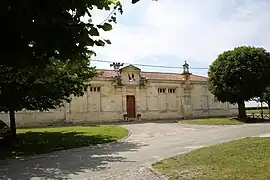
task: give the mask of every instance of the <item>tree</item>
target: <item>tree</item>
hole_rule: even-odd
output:
[[[16,136],[15,112],[23,109],[34,110],[42,110],[53,109],[63,105],[64,101],[69,101],[72,95],[79,96],[83,94],[83,88],[89,80],[96,75],[95,68],[91,68],[89,62],[90,57],[96,53],[90,47],[97,46],[101,46],[112,43],[108,40],[100,37],[100,31],[110,31],[112,28],[112,23],[116,23],[116,11],[122,12],[122,7],[118,0],[93,0],[75,1],[71,0],[61,1],[55,1],[18,0],[14,1],[2,1],[0,11],[2,19],[1,24],[4,28],[0,28],[1,44],[0,73],[0,111],[10,112],[10,123],[13,135]],[[94,24],[92,20],[93,16],[92,11],[94,7],[101,10],[112,11],[102,24]],[[86,22],[81,19],[87,15],[90,19]]]
[[[261,98],[263,102],[267,103],[269,111],[270,111],[270,87],[267,87],[265,91],[263,93],[261,97],[263,98]]]
[[[71,95],[79,96],[83,96],[83,89],[88,86],[91,79],[97,75],[97,73],[94,68],[89,66],[90,62],[88,60],[80,61],[80,64],[71,61],[63,62],[59,60],[54,60],[52,64],[48,65],[41,73],[37,68],[35,72],[32,68],[28,71],[24,71],[21,69],[15,68],[11,69],[4,66],[0,67],[0,92],[0,110],[2,111],[9,112],[10,116],[10,124],[13,136],[15,137],[16,133],[15,112],[23,109],[30,110],[38,110],[45,111],[49,109],[54,109],[63,106],[65,102],[70,102],[71,98]]]
[[[239,116],[242,120],[246,120],[245,101],[248,101],[255,97],[257,97],[261,95],[269,85],[270,71],[270,53],[265,50],[266,49],[261,48],[246,46],[240,46],[242,47],[237,47],[232,50],[226,51],[219,55],[217,59],[213,62],[209,69],[208,74],[209,78],[208,81],[208,85],[210,92],[214,94],[217,99],[222,102],[229,102],[234,104],[237,103],[238,105]]]
[[[38,66],[41,70],[50,62],[52,57],[62,61],[81,61],[89,58],[89,54],[95,53],[88,47],[97,46],[103,46],[106,44],[110,44],[110,41],[100,37],[100,30],[107,31],[112,30],[112,24],[110,23],[116,22],[116,9],[122,13],[121,4],[116,0],[92,0],[76,1],[72,0],[60,1],[48,0],[44,1],[28,0],[12,0],[8,1],[2,1],[0,11],[2,17],[1,26],[5,28],[0,28],[1,44],[1,55],[0,64],[12,67],[21,67],[19,68]],[[95,7],[101,10],[113,11],[107,21],[101,24],[94,24],[92,20],[92,11]],[[82,17],[87,15],[90,19],[86,22],[82,21]]]
[[[267,104],[268,106],[268,110],[270,115],[270,87],[267,87],[263,93],[258,97],[256,97],[252,100],[254,100],[261,103],[262,104],[263,102]]]

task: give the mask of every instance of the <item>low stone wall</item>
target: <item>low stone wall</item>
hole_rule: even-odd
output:
[[[140,113],[142,115],[141,118],[143,120],[154,120],[171,119],[182,119],[183,117],[182,112],[180,111],[142,111],[137,113]]]
[[[65,120],[64,113],[65,112],[28,112],[18,112],[15,114],[16,118],[16,126],[19,127],[24,127],[43,126],[47,126],[56,123],[60,123],[64,121]],[[0,113],[0,119],[9,125],[10,123],[9,118],[9,114],[5,113]]]
[[[68,113],[66,117],[66,121],[74,124],[79,123],[79,124],[88,123],[102,123],[100,124],[107,122],[114,122],[121,121],[123,118],[123,113],[121,112],[114,112],[108,111],[106,112],[97,112],[79,113]]]
[[[198,110],[193,110],[192,117],[187,117],[190,118],[198,118],[202,117],[200,118],[211,117],[223,117],[221,116],[226,117],[237,116],[238,112],[238,109],[214,109],[204,110],[200,110],[196,109]]]
[[[103,112],[99,112],[77,113],[70,113],[63,111],[56,111],[52,112],[20,112],[16,113],[16,123],[17,127],[39,127],[60,125],[67,124],[94,124],[111,123],[116,122],[123,121],[123,112],[109,112],[111,111]],[[198,110],[192,110],[192,116],[184,116],[181,111],[142,111],[136,112],[141,114],[141,120],[147,121],[150,120],[169,120],[174,119],[176,120],[186,118],[190,119],[193,118],[219,117],[222,116],[233,116],[237,115],[237,109],[223,110],[225,109],[212,109],[208,111]],[[0,119],[7,123],[9,126],[9,115],[5,113],[0,113]]]

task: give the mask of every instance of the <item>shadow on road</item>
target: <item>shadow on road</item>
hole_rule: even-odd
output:
[[[148,146],[146,144],[125,142],[126,141],[121,141],[116,143],[99,145],[95,146],[76,149],[65,151],[60,151],[44,155],[44,157],[32,159],[30,158],[23,160],[0,160],[0,179],[3,180],[9,179],[12,180],[18,179],[23,180],[34,178],[55,179],[61,180],[65,179],[69,179],[69,175],[75,175],[81,172],[90,171],[100,171],[109,168],[109,164],[115,162],[133,162],[126,159],[126,157],[122,155],[118,155],[118,153],[131,153],[137,151],[144,146]]]

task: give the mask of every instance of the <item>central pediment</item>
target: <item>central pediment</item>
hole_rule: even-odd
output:
[[[140,72],[141,70],[141,69],[133,65],[129,65],[127,66],[126,66],[122,68],[119,70],[120,72],[131,71],[136,71]]]
[[[139,85],[140,81],[140,77],[141,69],[133,65],[129,65],[125,67],[124,67],[119,70],[120,72],[121,77],[122,81],[123,84],[126,85]]]

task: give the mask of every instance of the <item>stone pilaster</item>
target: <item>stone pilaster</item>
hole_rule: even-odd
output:
[[[126,87],[123,86],[122,89],[122,111],[125,113],[127,111],[126,106]]]
[[[86,89],[86,107],[83,107],[86,109],[83,111],[88,113],[89,111],[90,105],[89,104],[89,100],[90,90],[89,85]]]
[[[135,98],[136,102],[135,106],[136,104],[136,113],[139,113],[140,109],[141,111],[140,104],[140,96],[139,87],[136,87]]]
[[[149,90],[150,87],[146,87],[146,111],[150,110],[149,109],[149,104],[148,106],[150,96],[149,95],[150,88]]]
[[[193,89],[193,85],[190,83],[189,78],[190,77],[186,76],[186,80],[184,84],[182,86],[182,97],[183,101],[181,102],[183,102],[182,107],[183,105],[183,116],[186,117],[192,116],[193,112],[192,111],[192,106],[191,99],[192,101],[191,94],[191,93]]]
[[[181,114],[183,114],[182,109],[182,97],[181,92],[182,94],[181,88],[177,87],[179,88],[176,88],[176,102],[177,110],[181,112]]]
[[[100,88],[100,112],[104,111],[103,110],[102,106],[103,96],[104,87],[102,85]]]

